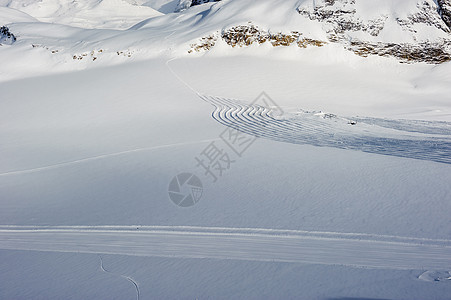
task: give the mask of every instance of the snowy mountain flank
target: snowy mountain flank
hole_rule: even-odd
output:
[[[310,45],[320,47],[328,43],[338,43],[358,55],[365,57],[369,55],[392,56],[403,62],[417,62],[440,63],[451,60],[451,27],[446,22],[449,12],[446,8],[448,4],[443,1],[439,6],[433,1],[405,1],[401,3],[392,1],[386,1],[370,2],[362,0],[320,0],[318,1],[304,1],[296,7],[300,20],[296,20],[297,26],[287,26],[292,31],[261,30],[252,24],[223,29],[219,35],[225,42],[233,47],[237,46],[248,46],[254,42],[260,44],[268,42],[275,46],[285,46],[296,45],[302,49]],[[214,37],[203,38],[203,42],[193,45],[194,50],[209,49],[215,44]]]
[[[157,55],[166,55],[169,48],[176,56],[183,56],[197,52],[204,52],[219,44],[231,46],[230,50],[218,45],[224,55],[235,52],[232,48],[254,45],[297,48],[301,57],[305,48],[319,48],[318,55],[328,54],[329,50],[321,51],[322,48],[338,52],[346,51],[362,57],[377,56],[392,57],[403,63],[423,62],[437,64],[451,60],[450,4],[448,0],[407,0],[403,1],[389,0],[374,1],[368,0],[298,0],[272,1],[268,0],[254,1],[250,0],[232,1],[172,1],[88,0],[68,2],[61,0],[0,0],[0,26],[10,26],[9,30],[19,38],[15,51],[25,51],[27,56],[32,56],[38,59],[66,62],[71,58],[81,60],[88,58],[98,64],[102,57],[136,57],[145,59]],[[53,57],[30,54],[35,48],[47,49]],[[70,36],[79,36],[83,42],[71,42]]]
[[[134,4],[132,1],[120,0],[87,0],[77,1],[55,0],[0,0],[0,7],[9,8],[9,10],[5,10],[4,14],[14,14],[18,11],[26,14],[44,23],[54,23],[67,25],[75,27],[92,28],[125,29],[146,18],[163,15],[151,7]],[[0,15],[0,23],[2,21],[3,15]]]

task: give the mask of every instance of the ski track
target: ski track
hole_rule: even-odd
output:
[[[180,258],[200,258],[299,263],[305,263],[391,269],[411,269],[442,270],[451,267],[451,240],[440,240],[352,233],[312,232],[305,231],[249,228],[227,228],[176,226],[58,226],[26,226],[4,225],[0,227],[0,249],[63,252],[73,252],[138,256]]]
[[[130,277],[120,274],[115,273],[107,270],[104,268],[104,264],[103,259],[101,255],[99,255],[100,261],[100,267],[103,272],[114,275],[124,278],[133,284],[135,289],[136,289],[136,299],[139,300],[140,298],[140,292],[139,287],[136,281]]]
[[[21,170],[11,171],[0,173],[0,177],[4,176],[25,174],[54,169],[91,161],[107,158],[128,154],[140,152],[145,151],[155,150],[167,148],[194,144],[215,141],[219,140],[219,138],[213,138],[215,139],[210,139],[191,142],[178,143],[141,148],[134,149],[100,155],[69,161],[40,167]],[[166,61],[165,64],[170,72],[175,78],[198,96],[202,98],[202,95],[181,78],[170,66],[169,63],[179,58],[177,56]],[[175,31],[171,33],[171,35],[175,33]]]
[[[219,137],[214,139],[209,139],[197,141],[180,143],[171,144],[155,146],[152,147],[140,148],[118,152],[100,155],[69,161],[61,163],[44,166],[40,167],[21,170],[12,171],[0,173],[0,177],[4,176],[13,175],[18,175],[31,173],[55,169],[68,166],[75,165],[81,163],[102,159],[134,153],[146,151],[150,151],[155,150],[167,148],[187,145],[191,145],[201,143],[205,143],[213,141],[219,140]]]
[[[286,229],[258,228],[234,227],[222,227],[188,226],[182,225],[176,226],[154,225],[138,225],[61,225],[57,226],[49,225],[0,225],[0,232],[5,230],[10,231],[18,230],[25,231],[49,231],[70,230],[75,231],[79,230],[84,231],[88,230],[121,231],[133,231],[137,230],[158,231],[172,231],[195,232],[218,233],[253,234],[282,235],[296,235],[333,238],[359,239],[374,240],[392,242],[423,243],[429,243],[433,244],[451,246],[451,240],[443,239],[436,239],[388,235],[361,233],[339,232],[313,231]]]
[[[270,109],[254,104],[245,104],[235,100],[211,96],[201,96],[202,99],[215,107],[211,117],[221,124],[255,137],[296,144],[305,144],[322,147],[332,147],[341,149],[356,150],[376,154],[431,161],[447,164],[451,164],[451,124],[444,122],[435,122],[400,120],[390,120],[371,118],[361,118],[353,119],[359,122],[355,125],[350,125],[346,119],[335,116],[328,118],[319,116],[313,113],[306,112],[284,115],[282,119],[272,116]]]
[[[165,64],[167,68],[170,72],[176,79],[190,90],[195,94],[200,97],[202,97],[202,95],[194,88],[190,85],[184,80],[170,67],[170,63],[180,58],[178,57],[173,57],[165,62]]]

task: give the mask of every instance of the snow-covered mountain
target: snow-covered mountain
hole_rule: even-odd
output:
[[[451,103],[450,0],[53,0],[0,0],[0,299],[328,299],[448,299],[451,294]]]
[[[333,1],[321,0],[317,1],[286,1],[282,3],[266,2],[266,12],[256,16],[255,11],[264,8],[265,4],[261,1],[257,4],[246,6],[247,10],[241,10],[242,3],[231,2],[223,3],[214,10],[219,12],[220,7],[223,15],[228,11],[234,11],[230,18],[224,19],[220,23],[226,23],[236,15],[249,15],[249,25],[242,21],[235,26],[222,28],[216,35],[204,38],[204,42],[198,43],[194,46],[194,50],[210,49],[218,37],[233,47],[237,46],[248,46],[254,42],[260,44],[268,42],[275,46],[288,46],[297,44],[301,49],[309,45],[321,47],[329,43],[337,43],[358,55],[366,57],[370,55],[389,56],[395,57],[404,62],[421,62],[439,63],[451,60],[451,30],[446,21],[445,3],[440,6],[434,1],[391,1],[339,0]],[[261,29],[252,23],[260,24]],[[262,15],[268,17],[263,20]]]
[[[53,56],[65,60],[69,57],[83,58],[86,54],[102,50],[102,55],[92,55],[98,63],[106,53],[126,53],[126,57],[137,56],[144,58],[171,50],[179,55],[185,55],[217,48],[233,53],[235,47],[246,47],[252,45],[299,48],[302,56],[302,49],[313,47],[336,50],[317,51],[327,56],[329,51],[350,52],[362,57],[375,56],[393,57],[402,62],[424,62],[436,64],[451,60],[451,30],[449,26],[449,2],[428,0],[382,0],[377,2],[369,0],[319,0],[313,1],[283,0],[197,1],[149,1],[111,0],[86,0],[69,2],[60,0],[0,0],[0,25],[10,25],[12,32],[21,37],[15,47],[28,46],[39,45],[47,49],[57,50]],[[76,36],[81,36],[83,43],[71,42],[68,37],[76,32]],[[68,26],[67,33],[62,32],[61,24]],[[96,31],[84,31],[78,28],[96,28]],[[214,47],[220,44],[230,46],[229,50],[223,46]],[[100,27],[114,30],[98,31]],[[64,44],[60,38],[61,34],[65,36]],[[29,23],[36,19],[40,22]],[[175,10],[179,13],[167,13]],[[340,45],[340,51],[335,45]]]
[[[451,42],[450,37],[450,28],[444,21],[439,12],[440,10],[435,1],[420,1],[408,3],[406,2],[380,1],[369,4],[361,0],[345,0],[329,1],[316,1],[313,6],[305,3],[297,8],[298,13],[323,24],[323,29],[327,32],[329,41],[342,43],[357,54],[365,56],[375,54],[384,56],[391,55],[406,61],[426,61],[439,63],[450,59]]]
[[[118,29],[127,28],[146,18],[163,15],[149,6],[139,5],[133,1],[119,0],[85,0],[77,1],[55,0],[0,0],[0,7],[6,7],[15,11],[9,12],[5,12],[5,14],[20,11],[42,22],[61,24],[77,27],[86,28],[105,28]],[[0,16],[0,23],[4,20]]]

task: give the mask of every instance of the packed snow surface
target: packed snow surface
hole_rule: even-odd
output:
[[[0,23],[17,39],[13,42],[5,36],[0,43],[0,279],[0,299],[119,299],[448,299],[451,294],[451,63],[446,61],[451,35],[434,1],[358,0],[315,1],[273,0],[225,0],[180,8],[184,1],[154,0],[0,0]],[[203,185],[196,190],[199,202],[190,207],[178,207],[170,198],[171,181],[193,173]],[[207,153],[216,147],[224,169],[204,168]],[[442,62],[418,61],[417,49],[445,57]],[[195,191],[182,185],[179,194]],[[385,56],[368,52],[389,51]]]

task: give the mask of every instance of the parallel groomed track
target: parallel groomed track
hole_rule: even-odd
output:
[[[276,141],[298,144],[306,144],[315,146],[354,150],[377,154],[432,161],[442,163],[451,164],[451,124],[444,122],[434,122],[399,120],[390,120],[371,118],[364,118],[352,119],[358,121],[356,125],[349,124],[348,120],[332,115],[321,115],[313,113],[300,111],[296,113],[285,114],[281,117],[272,116],[271,109],[255,104],[245,104],[239,101],[211,96],[201,96],[202,99],[215,107],[212,116],[215,120],[224,125],[244,133],[260,138],[264,138]]]

